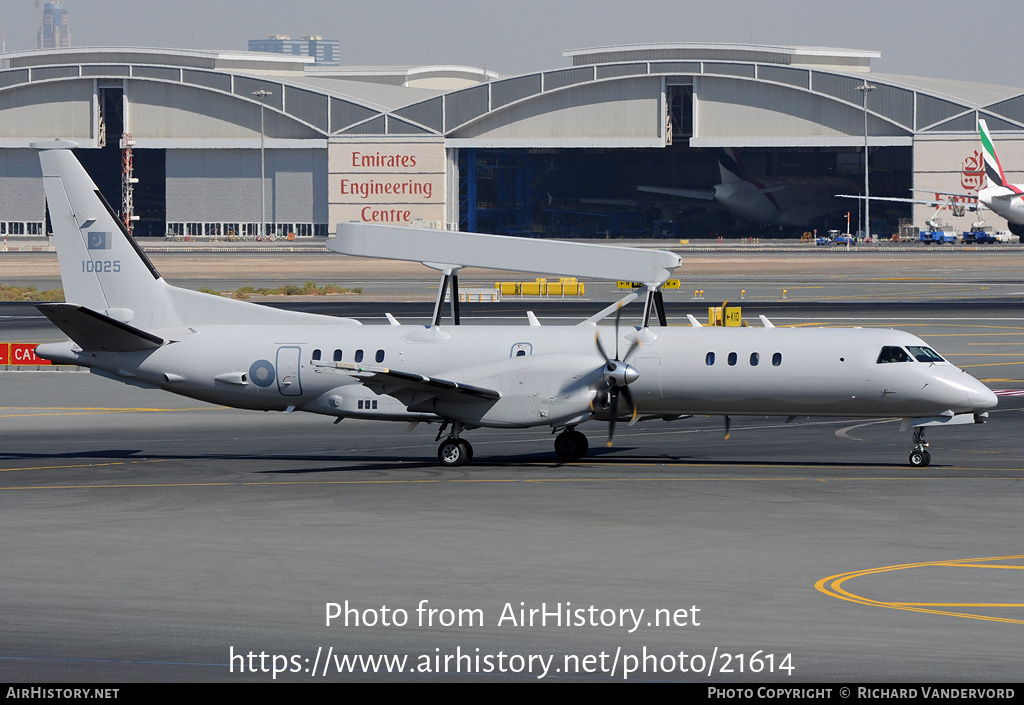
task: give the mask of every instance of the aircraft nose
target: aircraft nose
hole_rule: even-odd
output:
[[[975,384],[968,390],[968,399],[975,410],[989,409],[995,407],[998,403],[998,399],[994,392],[985,385],[979,381],[975,380]]]
[[[935,401],[959,412],[977,412],[995,407],[998,402],[996,395],[984,384],[962,369],[950,365],[948,366],[933,366],[929,371],[931,378],[929,384]]]

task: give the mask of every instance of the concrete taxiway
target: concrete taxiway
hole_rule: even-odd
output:
[[[1024,351],[1024,306],[1014,297],[951,296],[949,306],[871,300],[869,286],[861,303],[762,303],[777,325],[873,325],[910,330],[1004,394],[987,424],[929,431],[933,465],[915,470],[905,464],[912,441],[895,420],[735,418],[727,442],[719,418],[619,425],[614,447],[604,448],[605,425],[585,424],[593,451],[579,462],[556,463],[549,432],[473,430],[474,465],[444,470],[436,464],[435,425],[406,430],[402,425],[223,409],[74,372],[0,373],[0,523],[2,547],[0,674],[6,681],[259,681],[282,680],[659,680],[711,682],[1016,681],[1024,616],[1024,563],[1018,535],[1024,447],[1019,438]],[[463,309],[464,316],[526,322],[521,307],[534,308],[544,322],[568,322],[593,304],[506,305],[504,309]],[[58,336],[25,308],[11,307],[0,324],[5,339]],[[338,304],[337,313],[383,319],[377,304]],[[687,302],[669,306],[674,322],[689,311]],[[399,314],[421,316],[421,303]]]

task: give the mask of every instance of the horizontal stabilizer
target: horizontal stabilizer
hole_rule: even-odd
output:
[[[165,343],[164,339],[102,314],[80,305],[64,303],[37,304],[37,308],[52,322],[85,351],[119,352],[129,352],[156,349]]]
[[[347,255],[419,262],[438,269],[470,267],[614,280],[627,280],[659,285],[669,278],[673,270],[681,264],[681,257],[673,252],[656,249],[622,247],[409,227],[356,223],[338,223],[336,237],[328,239],[326,246],[330,250]]]

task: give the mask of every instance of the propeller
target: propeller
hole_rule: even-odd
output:
[[[634,422],[637,416],[636,406],[628,385],[635,381],[639,378],[639,372],[625,361],[642,344],[641,336],[636,337],[631,343],[623,356],[619,357],[619,331],[622,305],[616,310],[615,333],[615,357],[610,356],[601,343],[599,335],[595,335],[595,340],[598,350],[606,361],[603,372],[604,382],[607,388],[607,402],[610,414],[609,427],[608,447],[612,446],[618,411],[619,396],[622,395],[632,411],[630,424]]]

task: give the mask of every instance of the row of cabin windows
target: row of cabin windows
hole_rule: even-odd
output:
[[[364,352],[361,348],[355,351],[354,360],[357,364],[363,362],[364,358]],[[374,358],[377,363],[382,363],[385,358],[385,351],[382,349],[378,349],[375,354]],[[333,351],[333,360],[336,362],[341,362],[343,357],[343,352],[340,348]],[[312,360],[317,361],[322,360],[322,351],[319,349],[314,349],[312,355]]]
[[[749,364],[756,367],[760,362],[760,353],[754,352],[749,355]],[[727,357],[727,362],[729,366],[735,366],[738,361],[738,354],[735,352],[730,352]],[[782,361],[782,352],[775,352],[772,357],[772,365],[777,367],[781,365]],[[707,352],[705,360],[707,366],[713,366],[716,360],[716,356],[714,352]]]

